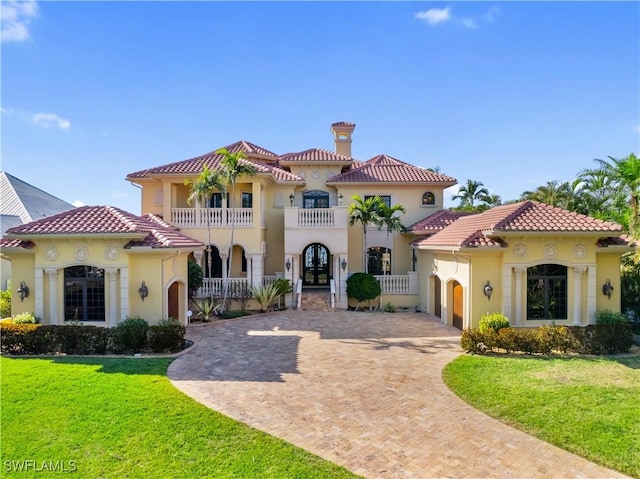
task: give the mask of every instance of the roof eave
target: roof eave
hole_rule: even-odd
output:
[[[560,231],[546,230],[541,231],[533,230],[500,230],[489,229],[485,230],[482,230],[483,235],[488,236],[500,236],[498,237],[530,235],[541,236],[582,236],[586,237],[589,236],[602,237],[603,235],[612,236],[619,236],[623,234],[623,231],[609,231],[605,230],[583,231],[566,231],[564,230]]]

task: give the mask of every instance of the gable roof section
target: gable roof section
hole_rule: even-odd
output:
[[[278,182],[302,182],[303,179],[272,164],[266,160],[278,161],[278,157],[275,153],[249,142],[242,140],[224,147],[231,153],[244,152],[248,158],[240,160],[255,167],[258,174],[270,174]],[[212,169],[221,169],[221,162],[224,158],[223,154],[215,153],[222,148],[218,148],[214,151],[193,158],[138,171],[127,175],[127,179],[132,180],[164,174],[191,175],[197,175],[201,173],[204,165]]]
[[[526,201],[495,207],[484,212],[461,217],[432,236],[414,241],[413,245],[419,247],[444,247],[449,248],[472,247],[504,247],[508,246],[500,236],[513,232],[548,233],[600,233],[604,236],[616,236],[622,232],[621,226],[611,222],[607,222],[534,201]],[[437,224],[437,217],[433,223]]]
[[[87,235],[98,236],[102,235],[119,236],[132,239],[124,248],[138,247],[159,248],[200,248],[203,243],[181,233],[178,229],[167,224],[160,217],[153,215],[137,216],[112,206],[85,206],[76,209],[8,229],[7,232],[8,238],[3,238],[2,245],[6,247],[11,239],[20,239],[24,240],[42,236],[63,236],[74,235],[83,236]]]
[[[0,214],[5,215],[18,216],[23,224],[32,221],[58,213],[69,210],[74,209],[73,205],[62,200],[11,175],[3,171],[0,174]],[[3,221],[12,222],[13,220],[3,217]]]
[[[306,150],[300,152],[288,153],[280,157],[280,164],[294,164],[310,162],[315,162],[349,164],[353,162],[352,158],[348,156],[336,153],[320,148],[314,148]]]
[[[457,179],[430,170],[414,166],[387,155],[379,155],[364,163],[363,165],[341,174],[334,176],[327,181],[328,184],[337,183],[372,183],[431,184],[437,184],[447,186],[451,186],[457,183]]]
[[[441,230],[450,225],[461,217],[470,215],[475,213],[447,210],[441,210],[409,226],[408,230],[415,234],[432,234]]]

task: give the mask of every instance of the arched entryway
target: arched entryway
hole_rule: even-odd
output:
[[[170,286],[167,293],[168,313],[168,318],[180,319],[180,297],[179,293],[180,289],[178,282],[173,282]]]
[[[456,281],[454,281],[452,286],[453,300],[452,316],[453,320],[453,326],[461,330],[463,329],[463,288],[461,284]]]
[[[319,243],[312,243],[304,249],[302,257],[303,269],[303,286],[317,286],[324,287],[329,286],[330,273],[329,256],[329,251],[325,246]]]
[[[441,281],[438,276],[434,276],[433,280],[434,282],[434,315],[441,318],[442,316],[442,300]]]

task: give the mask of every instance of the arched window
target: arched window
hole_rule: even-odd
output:
[[[204,250],[204,265],[203,272],[205,278],[222,278],[222,260],[220,256],[218,248],[214,245],[210,245],[211,251],[212,260],[210,266],[209,255],[209,249]]]
[[[324,191],[316,190],[311,190],[303,193],[303,208],[329,208],[329,193]]]
[[[422,196],[421,204],[424,206],[435,205],[435,196],[432,192],[428,191],[429,192],[425,192]]]
[[[65,321],[105,321],[105,303],[104,270],[89,266],[73,266],[64,269],[64,313]]]
[[[368,249],[368,273],[375,275],[387,275],[391,274],[391,250],[384,247],[372,247]]]
[[[567,267],[555,264],[544,264],[533,266],[527,269],[527,320],[541,320],[545,319],[556,320],[567,319]]]

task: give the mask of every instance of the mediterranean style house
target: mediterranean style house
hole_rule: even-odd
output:
[[[367,270],[378,278],[383,291],[378,303],[407,307],[439,316],[443,322],[461,328],[477,326],[481,313],[503,311],[515,325],[532,326],[554,321],[558,324],[589,324],[599,309],[620,310],[619,256],[634,247],[616,225],[530,201],[500,206],[476,215],[453,212],[443,209],[444,190],[456,184],[456,179],[430,169],[420,168],[383,154],[362,162],[351,157],[351,146],[355,123],[340,122],[330,125],[335,144],[334,151],[316,148],[281,155],[244,140],[222,147],[232,153],[243,152],[245,162],[255,167],[256,174],[239,178],[234,191],[215,192],[205,201],[190,202],[189,183],[206,167],[219,170],[224,156],[218,150],[196,157],[131,173],[125,178],[141,189],[141,217],[112,207],[85,207],[8,229],[2,241],[2,256],[12,261],[15,285],[31,285],[31,293],[14,302],[14,313],[33,310],[46,323],[60,324],[70,321],[115,325],[127,316],[140,315],[151,322],[172,316],[186,323],[189,304],[188,260],[202,266],[205,278],[197,296],[220,295],[225,282],[237,288],[266,285],[278,278],[289,279],[294,287],[286,305],[303,309],[306,296],[322,295],[330,307],[347,308],[346,281],[351,273]],[[386,229],[368,225],[365,245],[362,224],[350,225],[348,210],[355,194],[362,198],[378,196],[389,206],[402,205],[407,211],[399,216],[407,231],[387,233]]]

